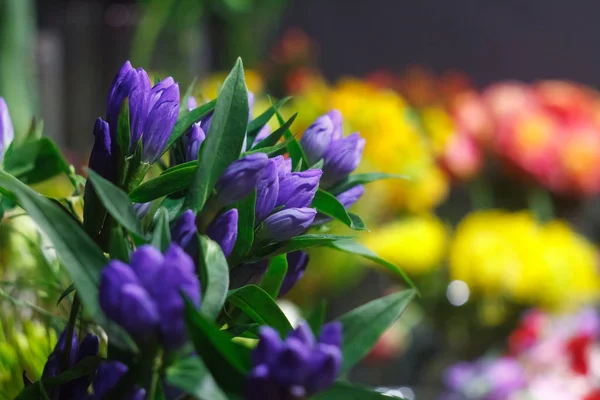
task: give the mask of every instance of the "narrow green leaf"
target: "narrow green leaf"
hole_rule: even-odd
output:
[[[219,328],[205,316],[197,311],[187,298],[185,301],[185,308],[184,313],[187,328],[196,351],[207,367],[218,384],[222,387],[227,387],[231,392],[239,393],[243,390],[245,375],[250,371],[250,350],[232,341],[232,337],[224,331],[219,330]]]
[[[201,276],[203,278],[201,284],[203,290],[201,312],[214,321],[219,314],[225,302],[229,286],[229,268],[225,257],[218,243],[210,239],[205,235],[198,236],[200,253],[199,265],[202,271]]]
[[[198,400],[227,400],[227,396],[220,389],[205,365],[199,357],[193,356],[181,358],[167,368],[165,377],[167,385],[181,390]]]
[[[127,98],[122,102],[121,108],[118,119],[117,126],[117,142],[119,146],[122,157],[126,157],[129,153],[129,150],[131,146],[130,139],[130,126],[129,103],[129,99]]]
[[[42,138],[33,141],[27,142],[19,146],[13,145],[10,147],[11,151],[6,153],[4,161],[4,169],[9,173],[24,183],[31,184],[42,182],[64,172],[67,176],[71,173],[69,165],[65,160],[60,152],[57,145],[49,138]]]
[[[367,230],[362,220],[356,215],[350,216],[345,208],[335,196],[323,190],[319,189],[316,193],[311,206],[317,209],[317,211],[330,217],[337,219],[352,229],[359,230]]]
[[[107,180],[102,177],[91,169],[88,169],[88,176],[92,183],[95,191],[98,197],[110,215],[127,230],[140,238],[144,238],[144,233],[141,226],[141,222],[136,213],[129,197],[125,192]]]
[[[254,146],[253,150],[263,149],[264,148],[268,148],[276,145],[284,134],[290,127],[296,118],[299,113],[295,113],[292,117],[276,130],[264,139],[258,143]]]
[[[110,244],[109,246],[111,259],[117,259],[122,261],[129,264],[129,257],[130,249],[123,232],[122,228],[116,227],[111,230]]]
[[[192,95],[195,86],[197,81],[197,77],[194,77],[191,83],[187,88],[180,102],[180,108],[179,112],[181,116],[182,113],[188,112],[188,100]]]
[[[157,211],[157,218],[154,230],[152,235],[151,244],[162,252],[166,251],[169,246],[171,242],[171,237],[170,228],[167,209],[164,207],[160,207]]]
[[[380,180],[389,179],[410,179],[405,175],[382,173],[363,173],[361,174],[355,174],[349,175],[346,179],[339,183],[334,187],[328,190],[331,194],[337,195],[356,186],[361,184],[365,184]]]
[[[259,286],[273,299],[277,299],[280,289],[288,269],[288,266],[286,254],[281,254],[281,255],[274,257],[269,261],[268,268],[262,281]]]
[[[60,303],[60,302],[70,294],[75,291],[75,287],[74,284],[70,284],[63,292],[60,296],[57,302],[57,307]]]
[[[260,148],[254,148],[242,154],[241,157],[244,157],[251,154],[260,153],[264,153],[272,157],[280,154],[281,153],[285,153],[288,145],[292,140],[295,140],[295,136],[291,138],[286,140],[273,146],[266,147]]]
[[[389,400],[390,397],[374,390],[364,387],[345,382],[336,382],[334,385],[325,391],[313,397],[314,400],[385,400]]]
[[[186,199],[187,205],[195,211],[201,210],[212,192],[217,181],[228,166],[240,156],[245,136],[248,120],[248,96],[241,59],[238,59],[230,74],[225,80],[218,97],[211,125],[199,152],[199,159],[202,163],[202,168],[197,169]]]
[[[273,116],[277,110],[283,106],[291,97],[286,97],[273,104],[268,109],[248,124],[247,134],[248,138],[248,147],[250,147],[258,133],[269,121]]]
[[[180,114],[162,154],[169,150],[172,145],[191,127],[193,123],[196,123],[209,113],[215,108],[216,100],[212,100],[187,113]]]
[[[187,189],[190,185],[198,167],[197,161],[192,161],[166,170],[160,175],[143,183],[132,191],[129,196],[132,202],[143,203]]]
[[[0,186],[11,193],[18,203],[32,218],[53,244],[65,270],[76,288],[86,309],[86,313],[104,327],[106,322],[98,303],[98,289],[100,273],[107,261],[99,247],[94,243],[75,220],[69,216],[57,205],[51,201],[41,196],[15,178],[0,169]]]
[[[410,287],[416,289],[416,287],[410,278],[404,273],[400,267],[380,258],[372,251],[361,244],[352,240],[341,240],[328,244],[328,247],[348,253],[359,255],[376,263],[382,266],[398,278],[400,278],[406,282]]]
[[[256,191],[254,190],[251,194],[234,205],[233,208],[238,209],[238,234],[230,259],[234,265],[241,260],[245,259],[252,247],[254,239]]]
[[[288,319],[268,293],[256,285],[248,285],[241,288],[230,291],[227,300],[239,308],[249,317],[254,321],[262,325],[266,325],[270,326],[279,332],[282,338],[286,337],[289,332],[293,329]]]
[[[309,166],[305,153],[300,144],[294,137],[294,136],[288,128],[284,132],[284,136],[286,140],[290,140],[287,146],[289,154],[292,160],[293,171],[297,168],[302,168],[303,165],[305,169]],[[277,117],[281,127],[285,124],[285,121],[281,115],[277,110],[276,113]]]
[[[327,309],[327,301],[323,299],[317,303],[317,304],[310,312],[306,317],[306,321],[315,335],[318,336],[325,321]]]
[[[259,252],[259,257],[250,261],[256,261],[262,259],[274,257],[278,255],[318,246],[322,246],[341,240],[353,239],[351,236],[344,236],[328,234],[306,234],[304,235],[297,236],[285,242],[268,246],[264,248]]]
[[[343,337],[342,348],[343,358],[342,373],[346,372],[366,355],[376,343],[379,338],[391,325],[397,321],[406,307],[415,296],[417,292],[413,289],[404,290],[372,301],[345,314],[337,319],[343,324]]]

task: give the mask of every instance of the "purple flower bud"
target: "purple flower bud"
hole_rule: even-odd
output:
[[[62,360],[65,351],[66,339],[66,327],[61,334],[57,342],[44,367],[42,377],[47,378],[54,377],[62,372],[61,368]],[[77,361],[78,341],[76,331],[74,330],[72,335],[69,359],[66,367],[72,367]]]
[[[340,370],[342,362],[342,354],[339,347],[318,343],[313,351],[309,360],[309,373],[306,382],[306,390],[311,393],[322,391],[332,384],[335,380]]]
[[[139,281],[142,287],[150,287],[156,279],[161,279],[156,275],[163,272],[162,268],[164,261],[164,255],[157,249],[150,245],[143,245],[139,247],[131,254],[130,261],[131,268]]]
[[[152,202],[148,202],[144,203],[135,203],[133,204],[134,212],[135,210],[137,217],[141,219],[145,217],[151,208]]]
[[[342,343],[343,328],[341,322],[331,322],[322,326],[321,331],[319,338],[319,343],[325,344],[333,346],[340,347]]]
[[[238,210],[234,208],[220,215],[211,222],[206,231],[207,236],[208,236],[219,244],[225,256],[229,257],[234,247],[237,238],[238,230]]]
[[[282,386],[302,385],[308,372],[309,361],[311,354],[311,348],[297,338],[290,337],[285,340],[285,345],[279,354],[275,363],[278,367],[272,369],[271,373],[274,379]]]
[[[334,127],[332,121],[328,115],[324,115],[317,118],[308,128],[304,133],[300,141],[308,160],[309,164],[312,165],[321,159],[330,144],[332,140]]]
[[[316,343],[314,335],[310,327],[307,323],[303,321],[288,335],[288,339],[293,338],[297,339],[307,347],[312,348]]]
[[[195,97],[190,95],[187,100],[187,103],[188,111],[191,111],[198,107],[198,105],[197,101]]]
[[[128,369],[126,365],[118,361],[109,361],[101,364],[98,368],[95,379],[92,386],[95,394],[91,397],[91,400],[103,400],[110,391],[115,388],[120,379],[124,376]],[[145,396],[145,389],[134,388],[131,392],[124,397],[124,400],[142,400]]]
[[[255,210],[256,211],[256,215],[255,219],[257,224],[269,215],[276,205],[279,191],[279,184],[277,163],[274,159],[270,159],[263,172],[263,174],[257,185],[257,194]]]
[[[121,287],[119,295],[120,302],[119,309],[119,317],[113,319],[120,325],[137,341],[143,343],[148,343],[154,340],[154,331],[160,320],[160,316],[157,309],[156,305],[147,292],[142,286],[134,284],[126,284]]]
[[[255,101],[255,96],[253,92],[249,91],[248,92],[248,100],[249,114],[248,121],[249,123],[252,119],[253,113],[253,108]]]
[[[277,156],[272,159],[272,160],[276,162],[277,166],[278,176],[279,181],[283,180],[284,179],[286,175],[290,174],[292,171],[292,160],[289,158],[285,158],[282,156]]]
[[[6,102],[1,96],[0,98],[0,164],[2,163],[5,153],[14,138],[14,130]]]
[[[347,209],[356,203],[364,193],[364,185],[357,185],[341,193],[337,196],[338,201]]]
[[[188,131],[184,134],[182,138],[182,142],[185,154],[184,155],[185,162],[193,161],[198,159],[198,153],[201,145],[206,137],[205,133],[201,128],[199,123],[194,123]]]
[[[271,215],[264,220],[262,229],[258,233],[258,239],[268,242],[281,242],[303,233],[310,227],[316,215],[316,210],[312,208],[292,208],[282,210]]]
[[[195,216],[194,211],[190,209],[181,214],[170,229],[172,242],[176,243],[185,249],[195,236],[197,229],[195,221]]]
[[[148,116],[144,124],[143,137],[142,135],[143,150],[142,159],[147,162],[152,163],[158,159],[163,151],[167,143],[177,119],[179,111],[179,88],[172,78],[168,77],[160,82],[151,89],[149,95]]]
[[[279,191],[276,206],[284,205],[287,208],[298,208],[307,207],[311,204],[319,185],[319,181],[323,173],[318,169],[310,169],[302,172],[295,172],[287,174],[279,183]]]
[[[280,289],[279,294],[280,297],[288,293],[293,287],[296,283],[303,275],[306,269],[309,259],[308,255],[302,251],[296,251],[287,254],[288,269]]]
[[[279,400],[283,398],[288,399],[289,397],[281,394],[278,386],[271,378],[268,366],[263,364],[256,367],[249,373],[247,382],[246,383],[244,400]]]
[[[228,167],[220,178],[216,185],[218,200],[221,204],[229,204],[240,200],[252,192],[256,186],[263,173],[264,169],[268,163],[268,158],[266,154],[262,153],[255,153],[235,161]]]
[[[211,127],[212,119],[214,114],[214,110],[210,112],[200,121],[200,122],[202,130],[207,134],[209,133],[210,125]]]
[[[332,141],[324,155],[323,176],[323,183],[328,186],[332,185],[344,178],[358,167],[362,157],[362,153],[365,145],[365,139],[361,138],[357,132],[343,139]]]
[[[115,163],[112,152],[110,131],[108,123],[99,118],[96,121],[93,132],[94,136],[94,144],[90,156],[88,167],[106,179],[114,182],[115,176]]]
[[[102,309],[109,318],[118,320],[121,314],[120,305],[121,307],[120,298],[122,286],[129,283],[140,284],[134,272],[129,266],[118,260],[111,260],[102,272],[101,282],[99,288],[99,302]]]
[[[332,122],[333,126],[333,140],[338,140],[343,138],[342,115],[339,110],[335,109],[333,109],[327,113],[327,116],[329,116]]]
[[[259,333],[259,342],[251,354],[252,363],[255,365],[264,364],[271,364],[277,359],[280,352],[283,347],[283,343],[276,330],[268,326],[261,326]]]
[[[271,129],[269,125],[264,125],[260,130],[255,138],[253,142],[252,147],[254,147],[261,141],[267,138],[271,133]]]

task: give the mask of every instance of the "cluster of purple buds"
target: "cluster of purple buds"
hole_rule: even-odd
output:
[[[6,102],[1,96],[0,98],[0,164],[3,162],[4,154],[14,138],[14,130]]]
[[[300,172],[291,172],[291,160],[285,159],[281,156],[269,159],[257,186],[256,217],[256,224],[260,226],[257,236],[259,240],[266,242],[281,242],[301,234],[307,230],[314,221],[316,214],[316,210],[310,206],[317,190],[322,173],[320,169],[311,169]]]
[[[42,378],[52,378],[71,368],[80,361],[89,356],[97,356],[99,349],[99,340],[97,336],[89,334],[79,344],[75,330],[73,332],[69,356],[66,365],[66,369],[60,368],[63,366],[66,348],[66,330],[62,332],[56,345],[49,357],[44,367]],[[91,383],[91,376],[87,375],[78,378],[57,387],[48,388],[48,397],[52,400],[78,400],[84,398]]]
[[[160,157],[167,143],[177,119],[179,111],[179,86],[170,76],[152,86],[147,73],[142,68],[134,69],[128,61],[122,67],[113,81],[107,100],[106,109],[106,121],[98,118],[94,130],[95,140],[89,164],[91,168],[109,180],[114,179],[114,172],[115,156],[119,150],[117,136],[119,118],[124,102],[128,101],[130,131],[129,146],[126,156],[133,154],[140,140],[142,145],[141,160],[151,164]]]
[[[193,304],[200,306],[200,284],[196,275],[194,263],[190,256],[176,244],[171,244],[164,254],[148,244],[140,247],[131,255],[130,266],[118,260],[111,260],[102,273],[99,291],[99,303],[105,314],[125,329],[138,344],[142,348],[160,343],[168,350],[179,348],[187,339],[183,316],[184,302],[180,292],[184,292]]]
[[[100,365],[97,370],[95,378],[92,384],[93,392],[85,400],[108,400],[107,396],[111,390],[115,388],[119,381],[125,374],[128,370],[128,367],[123,363],[116,361],[109,361]],[[138,388],[134,388],[129,393],[122,397],[123,400],[144,400],[146,393],[145,389]]]
[[[342,354],[340,349],[342,338],[342,327],[340,323],[334,322],[323,326],[318,342],[307,324],[303,323],[282,341],[277,331],[269,327],[261,327],[258,344],[251,354],[253,367],[247,379],[245,395],[245,400],[302,400],[322,391],[332,385],[340,371],[342,360]]]
[[[231,254],[237,239],[238,227],[238,210],[234,208],[222,213],[211,221],[205,232],[208,237],[219,244],[226,258]],[[171,237],[173,242],[183,247],[188,254],[195,260],[198,256],[198,243],[196,239],[197,228],[196,223],[196,218],[192,210],[186,210],[175,222],[171,228]]]

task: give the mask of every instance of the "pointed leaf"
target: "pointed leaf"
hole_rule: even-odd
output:
[[[260,286],[264,291],[268,293],[271,298],[277,299],[280,289],[288,269],[288,266],[286,254],[283,254],[270,259],[267,270]]]
[[[386,179],[402,179],[406,180],[410,178],[404,175],[383,173],[363,173],[361,174],[354,174],[350,175],[344,180],[336,185],[336,186],[329,190],[330,193],[337,195],[358,185]]]
[[[289,129],[284,130],[284,136],[286,140],[290,140],[287,146],[289,154],[292,160],[293,169],[294,171],[298,168],[302,168],[306,169],[309,165],[305,154],[301,146]],[[279,112],[277,110],[276,114],[279,122],[282,127],[285,123],[285,121]]]
[[[233,208],[238,209],[238,234],[230,259],[233,265],[235,265],[243,259],[245,259],[253,245],[254,237],[256,191],[256,189],[251,194],[234,205]]]
[[[161,156],[192,126],[192,124],[197,122],[209,113],[215,108],[216,100],[212,100],[187,113],[179,114],[179,116],[163,152]]]
[[[269,121],[273,116],[277,110],[285,104],[292,97],[285,97],[269,107],[265,112],[260,115],[255,119],[248,124],[247,132],[248,142],[248,149],[254,141],[254,140],[258,133]]]
[[[198,400],[227,400],[227,397],[218,386],[207,368],[199,357],[193,356],[177,359],[174,364],[170,365],[167,369],[165,378],[168,385],[181,390]]]
[[[253,147],[253,150],[256,150],[270,147],[275,146],[284,134],[290,127],[296,118],[299,113],[295,113],[292,117],[276,130],[264,139],[262,140]]]
[[[350,215],[344,207],[335,196],[323,190],[319,189],[316,193],[311,206],[317,209],[317,211],[330,217],[337,219],[352,229],[359,230],[366,230],[365,224],[363,222],[358,216],[354,214]]]
[[[168,213],[167,209],[163,207],[160,207],[157,212],[157,220],[152,236],[151,244],[162,252],[166,251],[169,246],[171,242],[171,236],[169,224]]]
[[[199,265],[201,269],[201,284],[203,291],[202,297],[201,312],[213,320],[216,319],[222,309],[226,299],[229,286],[229,268],[225,257],[218,243],[210,239],[206,236],[200,234],[199,239],[200,256]]]
[[[175,166],[166,170],[160,175],[143,183],[132,191],[129,196],[132,202],[143,203],[187,189],[190,185],[198,167],[197,161],[192,161]]]
[[[256,261],[262,259],[274,257],[278,255],[318,246],[322,246],[341,240],[353,239],[351,238],[353,237],[328,234],[307,234],[303,235],[297,236],[285,242],[268,246],[262,249],[259,253],[258,257],[250,261]]]

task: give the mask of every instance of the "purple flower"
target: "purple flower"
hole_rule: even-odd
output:
[[[491,383],[491,389],[490,398],[497,399],[504,399],[510,397],[511,394],[521,388],[525,384],[524,371],[518,361],[513,358],[507,357],[501,357],[501,358],[485,362],[483,368],[485,377],[487,378],[487,381]]]
[[[316,341],[309,327],[304,323],[294,330],[283,342],[273,328],[265,326],[261,327],[258,344],[251,354],[253,367],[247,379],[245,394],[245,400],[276,400],[283,399],[300,400],[324,390],[333,383],[341,368],[342,358],[340,346],[332,343],[341,343],[341,328],[336,326],[340,324],[336,322],[323,326],[323,330],[328,330],[330,336],[339,335],[335,338],[328,337],[328,341]],[[329,325],[335,326],[330,330]]]
[[[103,363],[99,366],[92,387],[93,385],[94,394],[89,397],[88,400],[103,400],[110,391],[115,388],[119,381],[125,374],[128,370],[128,367],[124,364],[118,361],[109,361]],[[123,400],[143,400],[145,396],[145,389],[134,388],[131,392],[124,397]]]
[[[5,153],[14,138],[14,130],[6,102],[1,96],[0,98],[0,164],[2,163]]]
[[[194,212],[190,209],[182,213],[171,227],[170,231],[171,237],[172,242],[176,243],[183,248],[187,248],[195,237],[197,230],[195,219],[196,218]]]
[[[255,97],[254,93],[248,90],[247,94],[248,96],[248,102],[249,112],[248,121],[249,123],[252,119],[253,115],[253,108],[255,101]]]
[[[265,219],[259,232],[257,233],[258,239],[267,242],[281,242],[303,233],[310,227],[316,215],[316,210],[312,208],[291,208],[276,212]]]
[[[152,204],[152,202],[147,202],[145,203],[135,203],[134,202],[133,207],[137,215],[140,219],[145,217],[150,209]]]
[[[235,161],[230,165],[227,168],[216,184],[216,188],[218,197],[218,201],[222,204],[229,204],[240,200],[245,197],[253,191],[262,175],[264,169],[267,165],[269,160],[266,154],[262,153],[255,153]]]
[[[271,129],[268,125],[264,125],[260,130],[255,138],[253,142],[252,147],[254,147],[261,141],[267,138],[271,133]]]
[[[331,142],[333,137],[333,131],[334,127],[331,119],[328,115],[324,115],[317,118],[308,128],[304,133],[300,141],[300,142],[307,157],[308,163],[311,165],[315,163],[321,159]]]
[[[298,208],[307,207],[311,204],[319,185],[319,181],[323,173],[318,169],[310,169],[305,171],[289,173],[284,178],[279,180],[279,189],[276,206],[284,206],[287,208]]]
[[[207,236],[219,244],[225,256],[229,257],[234,247],[237,238],[238,230],[238,210],[234,208],[220,215],[211,222],[206,231]]]
[[[274,159],[270,159],[267,165],[264,169],[263,174],[257,185],[257,195],[255,209],[256,214],[255,219],[257,224],[269,215],[276,205],[279,191],[278,164]]]
[[[289,292],[296,283],[297,281],[301,279],[306,269],[309,259],[308,255],[303,251],[296,251],[287,254],[288,269],[283,281],[279,293],[279,297],[283,296]]]
[[[292,160],[289,158],[285,158],[282,156],[277,156],[272,159],[272,160],[276,162],[278,174],[278,178],[280,181],[285,178],[285,176],[291,173],[292,171]]]
[[[460,391],[473,379],[477,376],[476,366],[471,363],[467,362],[460,362],[453,365],[447,369],[444,373],[443,381],[445,386],[449,389],[453,391]]]
[[[199,106],[198,105],[196,98],[193,96],[189,96],[187,100],[187,105],[188,111],[191,111]]]
[[[91,382],[91,374],[89,374],[63,384],[58,387],[48,388],[48,395],[52,398],[56,398],[62,400],[77,400],[84,397]],[[67,369],[71,368],[80,361],[87,357],[98,355],[99,347],[99,340],[97,336],[88,334],[79,345],[75,329],[73,332]],[[56,345],[45,364],[42,376],[44,378],[52,378],[64,372],[61,367],[63,360],[65,350],[66,338],[66,328],[60,336]]]
[[[329,116],[332,122],[333,126],[333,140],[338,140],[343,138],[342,115],[340,111],[336,109],[333,109],[327,113],[327,116]]]
[[[356,203],[364,193],[364,185],[357,185],[343,192],[336,196],[339,202],[347,209]]]
[[[94,128],[94,142],[90,156],[88,167],[96,172],[106,179],[113,181],[115,178],[115,163],[112,150],[112,138],[111,140],[109,125],[101,118],[97,118]]]
[[[344,178],[358,167],[362,157],[362,153],[365,145],[365,139],[361,138],[357,132],[342,139],[332,141],[324,155],[323,176],[323,183],[328,186],[331,186]]]
[[[174,82],[173,78],[169,77],[156,84],[150,91],[149,96],[148,113],[147,118],[143,126],[142,146],[142,159],[147,162],[152,163],[158,159],[162,153],[167,143],[177,119],[179,111],[179,89],[178,84]]]
[[[186,162],[193,161],[198,159],[198,153],[201,145],[206,137],[205,133],[200,126],[200,123],[194,123],[188,131],[183,135],[182,139],[182,143],[184,150],[184,161]]]
[[[179,291],[184,292],[195,305],[200,305],[200,286],[192,259],[176,244],[171,244],[164,255],[150,245],[141,246],[131,255],[131,266],[117,260],[111,260],[102,273],[99,291],[99,303],[106,315],[124,328],[139,344],[148,345],[158,341],[167,349],[176,349],[186,342],[186,335],[183,318],[183,309],[184,303]]]

